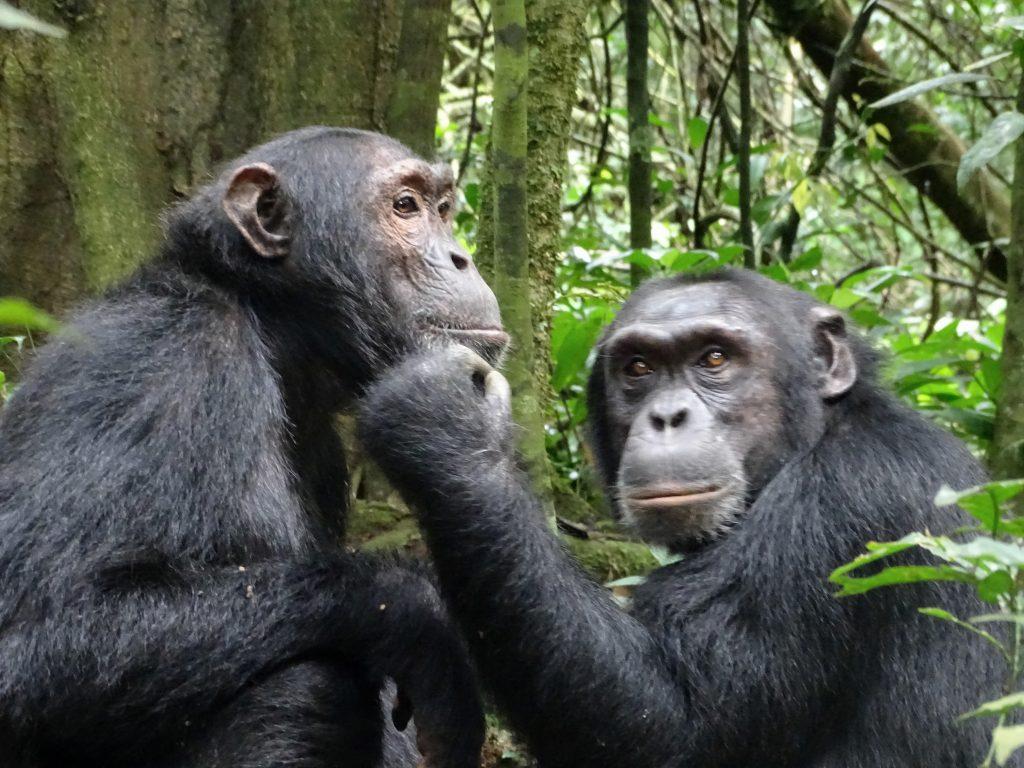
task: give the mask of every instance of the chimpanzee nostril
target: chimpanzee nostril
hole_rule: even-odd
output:
[[[656,432],[661,432],[667,429],[673,429],[679,427],[685,422],[688,412],[686,408],[680,408],[667,418],[657,413],[651,413],[649,416],[651,425]]]
[[[456,269],[462,271],[466,270],[469,266],[469,259],[465,256],[461,254],[452,252],[451,255],[451,260]]]

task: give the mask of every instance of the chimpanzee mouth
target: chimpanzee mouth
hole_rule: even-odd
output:
[[[672,508],[715,501],[729,494],[731,489],[727,486],[704,485],[700,486],[657,486],[638,489],[628,495],[627,499],[630,504],[638,507],[650,509],[663,508]]]

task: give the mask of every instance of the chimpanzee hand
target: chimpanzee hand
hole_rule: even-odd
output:
[[[413,573],[395,570],[386,575],[384,579],[400,581],[386,590],[392,597],[379,605],[387,629],[374,655],[379,671],[395,680],[398,688],[392,718],[398,730],[404,729],[411,717],[415,719],[417,743],[425,768],[478,768],[484,735],[484,720],[474,673],[468,659],[468,654],[456,630],[449,620],[437,592],[429,581]]]
[[[503,467],[513,459],[509,387],[504,377],[479,356],[463,346],[453,345],[415,355],[383,376],[364,396],[360,410],[360,436],[365,448],[403,492],[410,491],[415,499],[430,494],[459,493],[459,478],[472,477],[474,472]]]

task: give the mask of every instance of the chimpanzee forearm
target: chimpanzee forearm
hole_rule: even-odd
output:
[[[686,736],[687,697],[674,681],[664,651],[646,628],[614,604],[607,592],[579,569],[543,524],[543,514],[524,477],[501,468],[489,473],[477,467],[471,478],[451,478],[435,491],[420,492],[418,507],[444,593],[472,648],[486,682],[544,765],[630,766],[637,768],[678,764],[680,740]]]
[[[0,699],[17,722],[58,729],[60,738],[74,744],[77,734],[127,749],[135,748],[194,723],[262,675],[300,656],[318,655],[364,665],[371,676],[391,675],[401,680],[410,671],[404,658],[420,647],[435,649],[436,637],[446,633],[428,583],[419,576],[396,567],[385,568],[370,559],[338,557],[306,562],[275,562],[182,573],[184,585],[110,593],[89,590],[40,621],[15,627],[0,638]]]

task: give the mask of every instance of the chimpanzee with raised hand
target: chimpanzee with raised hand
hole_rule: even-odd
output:
[[[496,699],[544,766],[752,768],[957,768],[981,763],[989,743],[987,723],[957,717],[1000,692],[1002,661],[977,638],[917,613],[918,606],[938,605],[962,617],[984,612],[970,586],[922,584],[837,601],[826,582],[830,571],[861,553],[866,540],[896,538],[914,530],[951,531],[966,521],[959,510],[934,506],[933,497],[943,483],[965,488],[984,479],[980,466],[961,443],[900,403],[877,384],[875,356],[835,309],[750,272],[725,271],[698,279],[681,277],[648,283],[632,295],[600,342],[588,392],[592,445],[611,500],[622,519],[647,538],[683,554],[682,561],[657,569],[635,593],[630,611],[623,610],[576,565],[549,530],[511,448],[507,383],[487,362],[465,348],[423,354],[394,369],[370,390],[360,415],[362,440],[417,508],[446,598]]]
[[[331,416],[400,357],[435,341],[458,339],[493,361],[506,341],[494,297],[452,235],[453,176],[384,136],[352,130],[312,128],[289,133],[233,161],[219,178],[171,213],[160,254],[125,283],[74,315],[63,332],[43,349],[0,417],[0,765],[39,768],[181,766],[362,766],[416,763],[381,712],[380,691],[385,676],[398,682],[397,726],[413,715],[428,766],[478,766],[483,724],[471,666],[429,579],[398,562],[343,551],[347,471]]]

